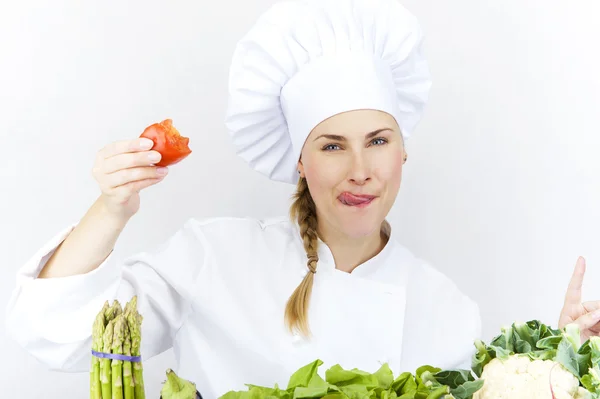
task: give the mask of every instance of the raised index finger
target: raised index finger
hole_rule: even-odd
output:
[[[151,149],[154,144],[152,140],[145,138],[139,138],[131,140],[122,140],[110,143],[101,150],[100,151],[100,155],[105,159],[112,157],[119,154],[143,151]]]
[[[568,287],[567,292],[565,296],[565,305],[578,305],[581,303],[582,293],[582,288],[586,265],[584,257],[579,257],[577,262]]]

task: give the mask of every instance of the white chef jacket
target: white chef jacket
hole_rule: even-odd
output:
[[[17,284],[7,308],[7,328],[11,336],[32,355],[51,369],[73,372],[89,372],[93,320],[106,300],[117,299],[123,304],[138,295],[138,308],[143,317],[141,355],[146,360],[172,347],[178,364],[174,369],[183,377],[193,381],[206,399],[214,399],[231,390],[247,390],[246,384],[286,387],[291,373],[317,359],[324,360],[319,373],[334,365],[374,372],[386,361],[395,375],[428,364],[443,368],[469,367],[475,339],[480,338],[481,324],[478,306],[441,273],[414,256],[391,236],[385,248],[376,256],[348,273],[336,269],[331,251],[322,241],[319,246],[319,260],[310,303],[309,320],[312,335],[309,339],[287,332],[283,319],[286,302],[307,272],[306,256],[297,225],[286,219],[212,218],[205,220],[191,219],[159,247],[119,260],[112,254],[95,270],[83,275],[46,279],[35,279],[45,262],[74,226],[70,226],[50,240],[18,271]]]

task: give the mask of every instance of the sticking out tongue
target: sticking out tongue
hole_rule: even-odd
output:
[[[360,197],[347,193],[342,193],[339,198],[341,202],[347,205],[354,206],[364,204],[369,202],[374,198],[369,196],[365,197]]]

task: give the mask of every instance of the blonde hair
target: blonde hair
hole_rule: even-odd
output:
[[[290,209],[290,217],[297,222],[303,242],[307,257],[307,263],[308,271],[299,286],[297,287],[288,300],[285,311],[285,324],[290,331],[299,330],[302,335],[306,336],[310,336],[310,329],[308,323],[308,311],[312,289],[318,261],[318,245],[319,241],[318,230],[318,223],[316,210],[316,206],[310,192],[306,179],[301,177],[298,182],[296,191],[293,197],[294,200]],[[383,221],[382,232],[388,238],[391,231],[391,227],[387,221]]]
[[[299,179],[296,192],[293,197],[294,201],[291,206],[290,211],[290,217],[298,223],[300,232],[302,238],[308,261],[307,262],[308,271],[301,283],[292,294],[287,303],[285,311],[285,321],[286,325],[290,331],[297,329],[305,336],[310,335],[307,316],[311,293],[318,260],[318,224],[315,204],[310,193],[307,181],[303,177]]]

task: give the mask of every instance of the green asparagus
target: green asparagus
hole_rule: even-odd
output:
[[[137,312],[137,298],[135,295],[129,303],[129,313],[127,317],[131,338],[131,350],[132,356],[140,356],[141,344],[141,325],[144,318]],[[145,390],[143,376],[143,367],[142,362],[134,362],[132,366],[133,367],[134,393],[135,399],[145,399]]]
[[[103,350],[103,335],[105,327],[105,314],[109,307],[108,301],[106,301],[102,309],[97,315],[93,325],[92,340],[92,350],[99,352]],[[100,360],[97,356],[92,356],[91,359],[90,384],[90,399],[102,399],[102,394],[100,380]]]
[[[133,300],[131,301],[126,303],[125,307],[123,309],[123,313],[125,314],[129,314],[131,312],[131,308]]]
[[[110,304],[107,300],[94,321],[92,335],[92,350],[110,354],[121,354],[127,356],[141,356],[141,326],[143,318],[137,310],[137,299],[135,295],[123,308],[117,299]],[[92,356],[90,374],[90,399],[145,399],[145,393],[143,375],[143,367],[141,362],[125,361]]]
[[[120,304],[116,299],[111,306],[106,310],[106,316],[105,314],[106,319],[106,323],[107,323],[115,318],[115,317],[123,312],[122,308]]]
[[[123,379],[124,395],[124,399],[134,399],[134,382],[132,372],[132,362],[128,361],[123,361]],[[123,354],[127,356],[131,356],[131,337],[129,329],[128,323],[126,323],[124,329],[125,335],[123,345]],[[127,304],[125,309],[124,318],[126,319],[130,312]]]
[[[112,399],[112,394],[111,359],[104,358],[100,360],[100,370],[101,376],[100,376],[102,391],[102,399]],[[111,353],[114,329],[114,318],[108,322],[103,335],[103,353]]]
[[[122,313],[115,318],[114,325],[114,329],[112,345],[112,354],[123,354],[123,344],[125,336],[125,329],[128,325]],[[123,399],[123,360],[112,359],[112,399]]]

